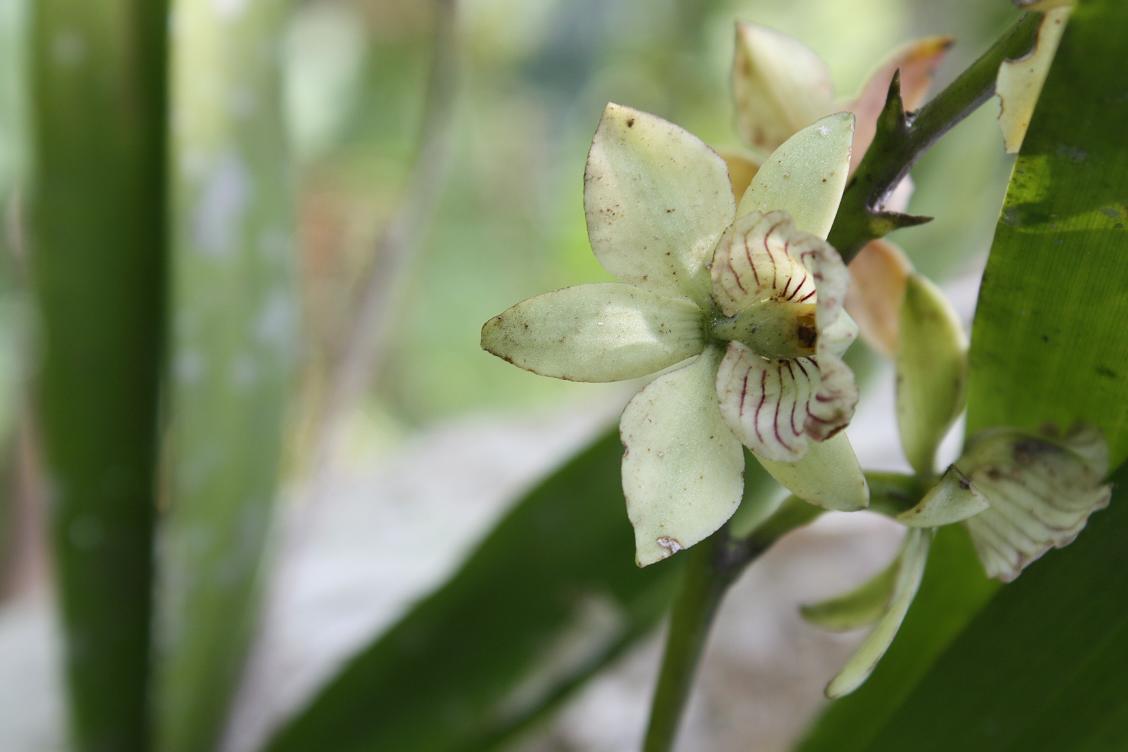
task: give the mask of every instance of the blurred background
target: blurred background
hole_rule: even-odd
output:
[[[298,363],[287,390],[278,507],[266,542],[264,602],[221,748],[252,751],[352,653],[451,572],[519,493],[613,421],[636,385],[586,385],[536,378],[480,351],[477,334],[484,320],[531,294],[606,278],[587,245],[582,199],[584,157],[605,102],[616,101],[671,119],[719,148],[737,146],[727,85],[735,18],[766,24],[799,38],[828,60],[840,95],[850,96],[887,50],[918,35],[950,34],[958,41],[938,76],[941,87],[987,46],[1013,16],[1008,3],[940,4],[910,0],[493,0],[311,0],[286,6],[279,42],[294,212]],[[0,0],[0,193],[4,214],[0,285],[0,601],[0,750],[57,750],[66,744],[61,648],[44,520],[47,498],[29,393],[38,366],[37,321],[28,293],[28,242],[23,209],[32,174],[28,27],[33,0]],[[785,749],[820,704],[821,687],[858,638],[811,630],[795,614],[795,604],[838,592],[884,565],[898,545],[894,527],[862,515],[846,520],[831,516],[772,551],[733,591],[720,618],[687,724],[686,749],[739,749],[752,737],[760,750]],[[921,270],[943,280],[967,320],[1008,173],[990,103],[930,152],[915,170],[912,211],[938,220],[895,236]],[[656,634],[521,738],[521,750],[628,750],[638,745],[657,662]],[[892,419],[891,377],[878,366],[851,436],[865,466],[903,468]]]

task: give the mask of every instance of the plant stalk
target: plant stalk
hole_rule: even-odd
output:
[[[783,535],[812,521],[823,510],[791,497],[765,522],[745,538],[733,538],[727,525],[687,552],[687,561],[679,591],[674,601],[660,673],[651,706],[651,713],[643,748],[645,752],[665,752],[673,748],[697,667],[716,613],[725,594],[746,567]]]
[[[875,214],[888,194],[898,185],[923,153],[953,127],[967,117],[994,94],[999,65],[1006,60],[1023,56],[1033,47],[1042,18],[1040,13],[1027,13],[1020,17],[990,48],[944,89],[917,112],[906,116],[899,128],[879,128],[877,134],[846,188],[828,242],[839,251],[845,261],[852,259],[866,243],[881,236],[893,227],[875,221]]]

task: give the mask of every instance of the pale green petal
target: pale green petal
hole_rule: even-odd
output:
[[[737,129],[745,143],[766,152],[771,151],[797,131],[833,109],[833,88],[828,68],[818,55],[797,40],[774,30],[751,23],[737,23],[736,28],[735,50],[732,71],[732,87]]]
[[[908,279],[899,318],[899,339],[896,359],[896,411],[901,445],[910,464],[920,476],[933,474],[935,453],[943,438],[964,407],[967,375],[967,342],[961,323],[943,293],[925,277],[913,273]]]
[[[989,508],[989,503],[986,499],[959,468],[953,465],[945,473],[940,480],[924,497],[916,506],[898,515],[897,520],[903,524],[912,527],[932,528],[963,521]]]
[[[907,534],[900,558],[900,564],[888,609],[872,631],[865,639],[840,672],[829,684],[826,689],[827,696],[833,699],[851,693],[865,682],[887,650],[897,633],[918,590],[927,561],[932,531],[912,528]]]
[[[1054,439],[1058,444],[1080,458],[1095,479],[1103,479],[1109,469],[1109,450],[1108,445],[1100,431],[1093,425],[1079,424],[1063,437]]]
[[[777,210],[787,212],[800,230],[825,238],[829,232],[840,202],[849,167],[855,117],[849,113],[836,113],[800,130],[770,155],[754,177],[737,210],[737,217],[756,211],[767,212]]]
[[[869,501],[869,488],[853,450],[844,432],[840,432],[826,441],[810,443],[808,450],[802,459],[795,463],[778,462],[756,457],[761,465],[785,488],[804,501],[829,510],[852,511],[865,508]]]
[[[709,347],[700,357],[688,365],[657,378],[630,401],[621,419],[621,437],[625,447],[622,476],[628,516],[635,530],[637,564],[645,567],[688,547],[711,535],[733,515],[741,500],[743,485],[743,449],[721,419],[713,388],[720,351]]]
[[[1040,26],[1034,48],[1026,55],[1018,59],[1004,61],[999,67],[996,90],[1000,102],[999,123],[1003,133],[1005,149],[1009,153],[1017,153],[1023,141],[1045,80],[1071,11],[1071,6],[1048,9]]]
[[[482,348],[524,369],[543,375],[575,381],[600,382],[635,378],[658,372],[701,352],[705,345],[701,310],[693,303],[682,298],[670,298],[630,285],[615,283],[601,283],[576,286],[533,297],[514,306],[486,322],[482,330]]]
[[[1064,547],[1074,540],[1084,527],[1091,514],[1108,505],[1112,488],[1104,483],[1099,465],[1091,461],[1101,453],[1091,448],[1092,429],[1085,429],[1063,439],[1029,436],[1017,432],[997,431],[978,437],[956,464],[973,486],[989,503],[988,509],[968,519],[965,524],[988,575],[1010,582],[1027,566],[1051,549]],[[1082,455],[1073,451],[1070,444],[1082,448]]]
[[[873,624],[884,614],[891,600],[901,566],[901,560],[899,556],[890,565],[855,589],[843,595],[817,603],[802,606],[800,610],[802,617],[809,623],[833,631],[848,631]]]
[[[687,296],[701,304],[709,302],[708,262],[719,237],[733,219],[735,206],[725,162],[705,144],[686,131],[658,117],[615,104],[608,104],[595,134],[586,166],[584,199],[589,238],[595,255],[607,270],[625,282],[641,285],[665,294]]]

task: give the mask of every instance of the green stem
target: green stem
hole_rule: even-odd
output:
[[[897,123],[880,122],[877,134],[846,188],[836,219],[828,240],[848,262],[867,243],[904,224],[887,215],[881,216],[878,209],[886,196],[900,183],[920,156],[949,130],[973,112],[994,94],[998,70],[1001,62],[1026,55],[1035,42],[1042,14],[1028,13],[1020,17],[991,47],[948,86],[916,113],[903,119],[897,111]]]
[[[820,509],[795,499],[788,499],[776,513],[745,538],[734,538],[726,526],[689,551],[681,585],[673,606],[660,673],[651,706],[651,714],[644,744],[644,752],[663,752],[672,749],[697,666],[716,612],[727,590],[747,566],[784,534],[808,523],[821,513]]]

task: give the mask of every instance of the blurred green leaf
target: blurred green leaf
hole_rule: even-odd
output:
[[[162,527],[157,748],[171,752],[212,749],[224,724],[258,611],[258,572],[276,490],[285,403],[295,360],[298,311],[294,274],[293,205],[282,106],[280,61],[276,52],[289,2],[265,0],[241,6],[183,0],[173,3],[177,29],[172,53],[171,106],[176,125],[171,144],[172,245],[171,249],[169,427],[165,469],[167,517]]]
[[[351,660],[306,709],[285,725],[267,747],[272,752],[297,752],[331,745],[337,752],[382,749],[401,751],[486,750],[537,718],[574,687],[612,660],[654,625],[668,606],[679,558],[641,570],[634,565],[633,542],[620,487],[621,444],[614,430],[570,461],[519,502],[446,584],[417,605],[400,621]]]
[[[25,64],[29,39],[27,0],[7,0],[0,3],[0,490],[0,598],[4,597],[12,552],[17,549],[12,538],[16,530],[13,482],[16,459],[15,425],[23,388],[26,317],[21,275],[16,267],[17,249],[13,247],[17,209],[27,170],[27,73]]]
[[[1118,54],[1119,32],[1128,22],[1128,7],[1116,0],[1094,0],[1078,8],[1060,48],[1011,181],[980,294],[970,353],[968,432],[995,425],[1035,427],[1052,420],[1065,425],[1082,418],[1104,429],[1116,464],[1128,449],[1128,408],[1123,353],[1127,351],[1128,259],[1123,199],[1128,193],[1128,155],[1123,148],[1122,124],[1128,116]],[[986,582],[962,530],[947,528],[936,540],[961,538],[959,550],[940,560],[937,546],[922,590],[898,639],[871,680],[860,691],[830,707],[800,748],[806,752],[913,748],[962,749],[973,736],[982,749],[1101,749],[1127,711],[1085,702],[1101,696],[1102,670],[1124,671],[1125,659],[1097,644],[1083,656],[1070,646],[1075,662],[1046,662],[1042,653],[1058,651],[1076,632],[1066,600],[1089,598],[1090,618],[1105,618],[1100,627],[1090,627],[1088,640],[1113,640],[1125,629],[1113,575],[1123,566],[1123,516],[1110,511],[1092,519],[1101,532],[1086,533],[1066,551],[1053,553],[1003,592],[943,657],[937,658],[997,587]],[[1048,694],[1038,694],[1040,705],[1022,706],[1022,697],[1035,692],[1053,693],[1068,687],[1060,700],[1085,711],[1046,714]],[[963,695],[973,690],[981,708],[990,695],[977,691],[991,682],[993,702],[1013,704],[997,713],[977,717],[977,704]],[[1024,681],[1007,668],[1022,655],[1043,670]],[[1020,632],[1003,628],[1033,617],[1062,619],[1058,627],[1034,620]],[[1010,728],[1024,712],[1036,725]],[[955,719],[944,714],[948,707],[967,711]],[[1071,737],[1055,723],[1069,718]],[[965,686],[939,683],[960,676]],[[911,725],[930,713],[928,725]],[[1101,542],[1111,535],[1121,548]],[[948,668],[949,655],[960,669]],[[1016,744],[999,746],[991,738]]]
[[[61,600],[73,741],[76,750],[146,750],[149,733],[150,620],[153,586],[152,538],[156,482],[158,399],[165,249],[166,13],[165,2],[37,0],[32,5],[31,85],[35,148],[30,166],[36,176],[29,226],[40,329],[37,407],[51,507],[56,585]]]

